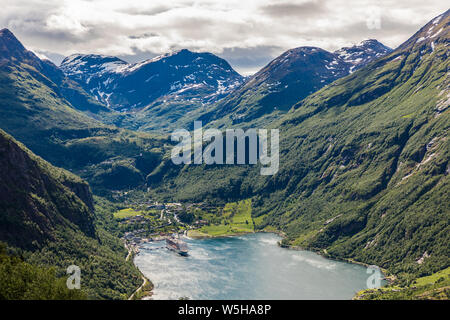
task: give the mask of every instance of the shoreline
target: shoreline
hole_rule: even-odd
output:
[[[226,238],[235,237],[243,235],[250,234],[259,233],[257,232],[254,231],[250,232],[242,232],[230,234],[218,235],[211,235],[207,234],[201,235],[189,235],[189,231],[186,236],[186,237],[197,240],[206,239],[213,239]]]
[[[378,267],[382,272],[385,279],[389,281],[389,285],[390,283],[397,278],[387,270],[375,265],[366,263],[349,258],[345,258],[331,257],[326,251],[326,249],[308,248],[303,247],[299,246],[286,245],[282,245],[281,241],[277,241],[277,245],[281,248],[297,251],[306,251],[313,252],[327,259],[337,261],[360,265],[365,267],[374,266]],[[263,230],[265,229],[251,232],[242,232],[225,235],[211,235],[207,234],[203,235],[192,236],[188,234],[187,236],[192,239],[207,239],[226,238],[239,236],[248,234],[261,233],[271,233],[280,236],[282,240],[286,238],[286,234],[282,231],[278,230]]]
[[[305,248],[300,246],[284,245],[281,244],[281,241],[286,238],[286,234],[283,231],[274,229],[275,230],[263,230],[265,229],[251,232],[241,233],[232,234],[224,236],[217,236],[209,235],[201,237],[192,237],[192,239],[224,238],[229,237],[238,236],[251,233],[270,233],[278,235],[282,238],[280,241],[277,241],[277,245],[281,248],[290,250],[301,251],[306,251],[313,252],[327,259],[335,261],[344,262],[351,264],[354,264],[366,267],[373,266],[379,268],[383,276],[383,280],[387,281],[386,285],[380,287],[380,288],[388,286],[393,284],[397,278],[394,274],[390,273],[387,269],[382,268],[374,264],[370,264],[355,260],[350,258],[346,258],[332,257],[327,253],[326,249],[309,248]],[[362,289],[354,295],[352,299],[354,299],[359,296],[360,292],[368,289]]]
[[[286,234],[282,231],[278,230],[263,230],[265,229],[251,232],[243,232],[226,235],[219,235],[217,236],[205,234],[204,236],[189,236],[188,232],[187,236],[192,239],[205,239],[226,238],[244,235],[254,233],[272,233],[277,235],[283,238],[279,241],[277,241],[277,245],[281,248],[297,251],[306,251],[313,252],[327,259],[335,261],[344,262],[352,264],[360,265],[366,267],[374,266],[380,269],[383,275],[383,279],[387,281],[389,285],[393,284],[397,278],[394,274],[390,273],[387,269],[382,268],[374,264],[370,264],[359,261],[349,258],[345,258],[333,257],[328,254],[325,249],[309,248],[298,246],[286,245],[282,245],[281,241],[286,238]]]
[[[326,249],[309,248],[299,247],[301,246],[283,245],[281,244],[282,239],[286,238],[286,234],[282,231],[278,230],[257,230],[259,231],[247,232],[242,232],[225,235],[207,235],[209,234],[195,236],[189,235],[189,231],[185,236],[194,240],[227,238],[236,237],[249,234],[264,233],[271,233],[277,235],[282,238],[281,240],[277,241],[277,246],[284,249],[298,251],[307,251],[312,252],[321,256],[329,260],[344,262],[351,264],[354,264],[366,267],[373,266],[378,267],[381,271],[383,275],[383,279],[388,282],[385,286],[379,287],[381,288],[392,284],[396,279],[395,275],[392,274],[387,270],[373,264],[369,264],[349,258],[345,258],[331,257],[326,251]],[[134,253],[132,259],[134,265],[139,271],[143,277],[145,277],[142,272],[134,262]],[[356,293],[352,298],[352,300],[359,296],[360,292],[368,289],[362,289]],[[152,294],[141,297],[141,299],[148,298],[153,295],[153,286],[151,293]],[[144,285],[143,283],[140,288]],[[147,281],[151,282],[150,280]]]
[[[313,252],[327,259],[335,261],[344,262],[352,264],[360,265],[366,267],[374,266],[380,269],[383,275],[384,280],[388,281],[388,285],[392,284],[396,279],[395,275],[391,274],[388,270],[380,267],[374,264],[370,264],[359,261],[349,258],[342,258],[329,256],[325,249],[305,248],[298,246],[282,245],[279,241],[277,244],[282,248],[290,250],[299,251],[306,251]]]
[[[143,283],[126,299],[129,300],[135,300],[135,298],[144,288],[147,284],[148,284],[152,285],[150,290],[146,290],[147,294],[143,295],[144,296],[138,298],[138,300],[147,300],[144,298],[150,298],[153,296],[153,292],[154,286],[150,279],[147,278],[134,262],[134,259],[137,253],[134,248],[128,247],[125,243],[124,245],[126,249],[127,249],[128,253],[125,260],[127,262],[131,260],[133,266],[137,269],[140,274],[143,281]]]

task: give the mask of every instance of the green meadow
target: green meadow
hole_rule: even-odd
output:
[[[223,209],[220,223],[213,224],[206,226],[204,226],[197,230],[192,230],[188,232],[191,237],[217,237],[245,233],[254,232],[254,224],[251,216],[252,208],[251,200],[248,199],[237,202],[227,203]]]

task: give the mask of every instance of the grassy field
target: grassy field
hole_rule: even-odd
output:
[[[138,211],[132,208],[127,208],[118,211],[114,213],[114,218],[118,219],[122,219],[130,217],[145,214],[141,211]]]
[[[253,220],[251,216],[252,208],[250,199],[226,204],[223,210],[221,223],[217,224],[212,224],[208,226],[204,226],[197,230],[193,230],[189,231],[189,236],[194,237],[203,237],[207,236],[214,237],[254,232],[254,227]]]
[[[442,279],[447,279],[447,281],[450,277],[450,267],[433,274],[429,276],[419,278],[414,281],[414,284],[418,286],[422,286],[430,284],[434,284],[438,282],[443,281]]]
[[[448,300],[450,297],[450,267],[428,276],[415,279],[410,285],[404,287],[395,285],[396,286],[390,286],[378,289],[372,289],[364,290],[358,293],[355,299],[372,300],[383,300],[387,299],[404,300],[414,299],[427,300],[442,300],[440,299]]]

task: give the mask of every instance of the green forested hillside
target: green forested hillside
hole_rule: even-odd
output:
[[[295,105],[286,116],[271,127],[280,128],[280,172],[270,177],[259,176],[259,169],[242,166],[187,166],[175,175],[175,169],[167,164],[166,178],[171,183],[159,184],[152,174],[148,182],[163,194],[172,194],[178,199],[193,199],[198,200],[211,198],[228,200],[253,198],[253,213],[260,222],[259,228],[274,226],[288,234],[285,243],[318,250],[333,257],[347,258],[380,265],[401,277],[409,274],[422,275],[437,271],[449,265],[448,243],[450,239],[449,178],[449,147],[448,132],[450,123],[449,102],[449,11],[428,24],[397,50],[348,76],[334,82]]]
[[[413,280],[405,281],[400,285],[396,284],[390,285],[386,287],[377,289],[368,289],[360,292],[353,298],[360,300],[448,300],[450,297],[450,267],[428,276],[418,278]]]
[[[283,215],[271,218],[272,223],[283,224],[293,243],[326,250],[330,255],[353,258],[369,263],[376,263],[397,273],[406,272],[419,273],[435,271],[448,266],[449,218],[449,148],[448,133],[450,118],[448,109],[449,87],[448,71],[449,13],[431,22],[392,54],[371,64],[366,68],[334,83],[298,104],[283,121],[285,160],[280,171],[281,177],[294,173],[294,178],[273,185],[285,184],[286,188],[292,188],[294,193],[275,210],[285,211]],[[300,163],[307,169],[295,167],[294,162]],[[277,187],[276,195],[287,189]],[[291,203],[292,196],[297,196],[295,203]],[[436,37],[432,35],[442,29]]]
[[[119,299],[128,297],[140,284],[140,274],[131,262],[125,262],[127,252],[117,236],[118,230],[111,213],[102,206],[95,206],[87,183],[65,170],[55,167],[33,154],[10,136],[0,131],[0,215],[0,240],[6,243],[11,254],[16,257],[2,256],[0,266],[1,287],[0,294],[7,299],[38,298],[62,298],[81,297]],[[64,288],[62,280],[52,281],[55,277],[63,277],[68,266],[73,265],[81,267],[81,293],[68,293]],[[41,268],[42,267],[53,268],[53,272]],[[20,258],[24,259],[28,263],[21,262]]]
[[[88,236],[94,236],[95,232],[93,225],[94,216],[92,211],[93,207],[92,197],[88,185],[78,177],[62,169],[56,168],[33,154],[0,129],[0,165],[2,169],[0,176],[0,205],[2,209],[0,213],[0,240],[8,242],[8,244],[28,249],[35,249],[41,246],[44,241],[52,238],[52,234],[56,226],[61,226],[67,228],[78,228]],[[22,237],[25,233],[28,237]]]
[[[287,161],[299,161],[310,168],[307,174],[296,181],[295,193],[300,196],[295,205],[284,203],[287,230],[303,235],[291,237],[294,243],[320,248],[327,248],[330,255],[351,257],[367,262],[375,262],[396,272],[413,272],[436,271],[449,265],[448,250],[450,212],[448,207],[449,189],[448,170],[449,150],[448,131],[450,123],[448,104],[449,86],[448,71],[449,13],[431,22],[391,55],[381,59],[349,77],[338,81],[297,105],[282,124],[286,134],[285,147]],[[292,170],[284,164],[281,173]],[[429,256],[420,263],[416,262],[424,255]],[[336,218],[331,222],[324,224],[329,218]],[[433,37],[441,28],[441,32]]]
[[[145,176],[154,169],[162,156],[164,141],[154,136],[127,131],[106,125],[76,110],[68,100],[76,99],[81,104],[76,108],[85,110],[89,105],[87,101],[92,99],[85,93],[82,97],[73,93],[80,88],[71,86],[69,80],[62,78],[62,72],[50,63],[41,61],[33,54],[25,49],[9,30],[0,30],[0,128],[13,136],[37,154],[54,165],[69,169],[85,178],[99,189],[118,189],[134,187],[143,184]],[[72,96],[67,100],[62,93]],[[93,113],[92,107],[89,113]]]
[[[271,128],[280,128],[280,171],[272,176],[261,176],[259,165],[198,165],[176,166],[168,156],[169,140],[146,134],[123,130],[102,123],[78,111],[61,93],[62,85],[37,65],[38,61],[17,46],[11,50],[0,41],[0,127],[7,132],[0,134],[0,209],[0,240],[7,242],[10,254],[40,268],[55,267],[55,277],[63,277],[68,264],[81,266],[83,291],[90,298],[126,298],[140,283],[140,275],[130,262],[123,261],[127,253],[117,236],[118,230],[107,201],[98,197],[93,200],[87,184],[72,173],[52,166],[61,166],[86,179],[97,193],[108,196],[111,190],[134,189],[127,198],[132,201],[152,198],[175,201],[226,203],[244,200],[257,230],[277,230],[286,235],[283,244],[319,251],[326,256],[379,265],[397,276],[404,295],[408,295],[412,279],[435,274],[449,267],[450,217],[449,155],[450,99],[449,61],[450,15],[449,11],[433,20],[396,50],[346,77],[335,81],[297,103],[282,117],[271,109]],[[6,264],[16,263],[24,267],[25,276],[29,267],[15,258],[4,258]],[[253,112],[244,101],[240,106],[252,120]],[[54,279],[52,275],[41,269],[31,274],[45,273],[47,279]],[[432,287],[423,286],[423,290],[434,290],[441,282],[436,281]],[[49,280],[50,286],[58,291],[58,285]],[[387,296],[399,296],[388,291]]]
[[[62,300],[85,299],[86,295],[81,291],[67,289],[65,278],[56,279],[54,270],[41,268],[32,265],[21,260],[20,258],[7,255],[5,248],[0,242],[0,300]]]

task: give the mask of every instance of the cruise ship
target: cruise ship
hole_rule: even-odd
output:
[[[174,251],[183,256],[187,256],[188,254],[188,248],[186,243],[177,237],[171,236],[173,237],[167,238],[166,239],[166,247],[170,250]]]

